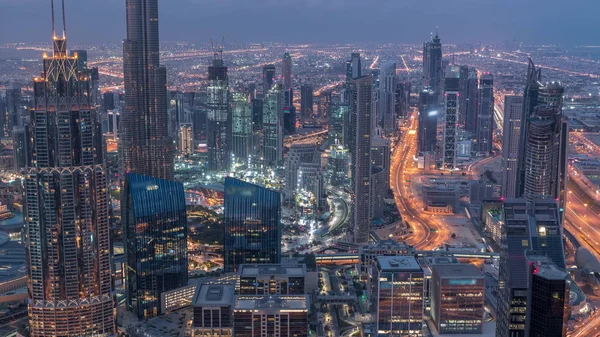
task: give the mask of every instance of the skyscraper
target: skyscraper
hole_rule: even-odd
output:
[[[503,141],[502,162],[502,175],[501,179],[502,187],[502,197],[507,198],[513,198],[517,197],[516,193],[516,189],[518,170],[518,163],[519,143],[522,124],[521,118],[522,114],[523,96],[505,96],[504,111]]]
[[[263,108],[263,132],[262,153],[263,161],[266,166],[273,166],[279,163],[283,160],[283,119],[282,94],[280,86],[277,84],[266,93]]]
[[[6,117],[7,121],[6,126],[6,130],[5,134],[10,135],[14,127],[19,126],[20,115],[21,111],[21,86],[13,84],[6,89]]]
[[[346,145],[347,141],[347,134],[348,130],[346,129],[347,123],[347,119],[349,118],[348,111],[348,106],[339,102],[334,104],[330,104],[328,108],[328,145]]]
[[[465,111],[465,130],[475,135],[477,131],[477,121],[479,105],[478,101],[479,97],[479,87],[478,74],[476,69],[471,68],[467,80],[466,103],[467,105]]]
[[[29,148],[27,130],[28,126],[23,127],[16,127],[12,129],[13,151],[14,167],[14,171],[18,173],[22,169],[26,168],[28,161],[28,152]]]
[[[282,66],[283,87],[284,91],[292,88],[292,60],[291,55],[287,52],[286,52],[283,57]]]
[[[313,87],[310,85],[301,85],[301,99],[300,103],[301,115],[304,119],[312,117],[314,112],[313,109],[313,100],[314,96]]]
[[[446,70],[444,86],[444,113],[445,119],[443,141],[443,170],[454,170],[456,166],[457,125],[457,116],[459,105],[460,76],[459,67],[452,65],[447,68]]]
[[[358,78],[362,76],[362,66],[361,57],[360,53],[352,53],[351,56],[351,69],[352,79],[354,79]]]
[[[371,160],[372,164],[371,179],[371,219],[379,219],[383,218],[385,204],[384,200],[388,194],[390,183],[390,141],[378,135],[372,136],[371,145]]]
[[[123,43],[123,65],[124,71],[125,105],[121,122],[121,136],[122,169],[124,173],[133,172],[163,179],[173,179],[174,171],[174,165],[173,161],[174,153],[173,142],[168,135],[168,122],[166,76],[166,68],[159,63],[159,39],[158,0],[126,0],[127,37]]]
[[[232,107],[232,131],[231,154],[233,161],[233,165],[238,165],[241,167],[246,167],[251,150],[253,146],[252,137],[252,110],[246,98],[242,95],[238,93],[233,94]]]
[[[458,120],[458,124],[464,129],[466,121],[466,116],[468,92],[468,88],[469,68],[465,64],[460,67],[460,88],[459,105]]]
[[[266,264],[279,263],[281,258],[281,206],[280,193],[272,190],[237,179],[226,177],[225,182],[224,213],[224,271],[236,271],[240,264]]]
[[[491,74],[485,74],[480,77],[479,86],[478,111],[476,139],[477,143],[477,149],[479,153],[484,153],[488,154],[491,152],[493,145],[493,128],[494,106],[493,78]]]
[[[126,276],[127,308],[140,318],[150,318],[159,314],[161,305],[161,294],[168,291],[187,285],[188,277],[187,242],[187,225],[185,195],[183,185],[179,183],[138,174],[130,173],[126,178],[124,191],[126,200],[123,222],[125,226],[125,236],[126,240],[125,251],[127,262]]]
[[[179,152],[181,156],[188,157],[194,153],[194,146],[193,127],[191,123],[179,123],[178,148]]]
[[[499,274],[499,291],[497,329],[497,336],[509,336],[522,337],[526,336],[526,327],[529,280],[528,275],[529,271],[526,255],[526,250],[533,250],[548,256],[557,267],[564,270],[565,264],[561,218],[558,204],[555,199],[538,199],[530,202],[524,199],[506,199],[504,203],[503,212],[504,225],[502,229],[501,250]]]
[[[383,131],[387,133],[391,133],[395,131],[397,127],[397,117],[395,109],[396,105],[396,86],[397,82],[396,69],[396,63],[388,63],[383,66],[380,76],[379,101],[379,107],[380,105],[379,113],[381,117],[381,123]]]
[[[418,125],[418,140],[419,138],[418,149],[419,152],[435,152],[437,140],[437,124],[439,112],[438,107],[437,97],[433,91],[428,88],[426,88],[420,93]]]
[[[349,148],[352,158],[351,172],[352,182],[352,208],[354,232],[354,242],[361,244],[365,244],[368,242],[370,230],[371,201],[370,192],[371,168],[371,106],[373,78],[370,76],[366,76],[353,79],[350,83],[350,109]]]
[[[442,47],[440,39],[436,31],[436,34],[430,42],[424,43],[423,52],[423,87],[430,87],[438,98],[437,102],[441,101],[442,87],[442,82],[444,78],[442,63]]]
[[[265,95],[272,88],[274,84],[275,72],[275,65],[271,64],[263,66],[263,76],[262,74],[263,83],[262,81],[263,95]]]
[[[107,175],[102,140],[102,135],[97,113],[92,105],[89,77],[78,68],[76,57],[68,57],[66,35],[63,25],[63,37],[56,36],[54,28],[54,12],[53,19],[53,52],[51,56],[44,55],[42,75],[33,79],[34,104],[27,136],[32,140],[31,149],[27,154],[24,187],[25,244],[27,251],[27,267],[30,299],[28,304],[30,332],[32,337],[98,335],[115,333],[114,301],[112,290],[108,210]]]
[[[231,127],[230,104],[230,95],[228,83],[227,67],[223,64],[222,52],[216,52],[211,65],[208,69],[208,75],[209,85],[207,89],[207,106],[208,110],[207,119],[208,169],[212,171],[219,171],[221,172],[229,170],[230,159],[230,145]]]

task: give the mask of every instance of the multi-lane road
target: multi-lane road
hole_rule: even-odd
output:
[[[440,245],[451,237],[445,224],[438,222],[432,217],[427,217],[419,206],[418,201],[411,197],[410,182],[413,174],[417,172],[416,162],[414,158],[417,152],[417,117],[416,110],[413,110],[407,120],[407,124],[402,130],[400,138],[396,144],[392,157],[390,184],[393,190],[397,207],[404,221],[408,222],[411,232],[405,241],[409,244],[421,250],[431,250]]]

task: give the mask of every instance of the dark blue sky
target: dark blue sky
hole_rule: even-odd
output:
[[[600,45],[600,1],[596,0],[159,0],[161,25],[161,40],[207,42],[210,38],[224,35],[227,42],[252,42],[271,41],[297,43],[308,42],[338,43],[371,42],[417,43],[428,39],[430,33],[438,25],[443,41],[455,43],[466,42],[493,41],[516,38],[527,43],[575,45],[588,44]],[[66,0],[69,39],[73,43],[102,42],[117,43],[125,37],[125,0]],[[22,41],[46,42],[50,36],[50,0],[0,0],[0,43]]]

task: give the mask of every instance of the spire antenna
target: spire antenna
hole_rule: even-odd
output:
[[[439,36],[438,31],[439,27],[437,25],[436,28],[436,37],[438,37]]]
[[[65,4],[64,0],[62,0],[62,10],[63,28],[63,39],[66,39],[66,23],[65,8]]]
[[[54,39],[56,37],[55,30],[55,17],[54,4],[54,0],[51,0],[51,5],[52,23],[52,33]]]

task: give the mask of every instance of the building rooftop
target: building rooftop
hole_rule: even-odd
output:
[[[199,285],[193,300],[193,306],[222,306],[233,305],[234,301],[235,287],[235,283],[231,282],[216,282],[212,283],[204,283]]]
[[[441,277],[439,278],[484,278],[483,274],[478,268],[471,264],[464,264],[442,264],[432,265],[432,271]]]
[[[262,264],[258,265],[248,264],[242,264],[239,268],[239,273],[241,277],[255,276],[266,275],[276,275],[299,276],[304,276],[306,273],[306,266],[302,264],[292,265],[270,264]]]
[[[271,310],[282,311],[291,310],[296,311],[301,310],[307,310],[308,306],[308,295],[284,295],[262,296],[252,296],[240,295],[236,297],[234,310]]]
[[[422,271],[422,268],[414,256],[378,256],[377,259],[378,263],[381,267],[381,270],[388,271]]]

